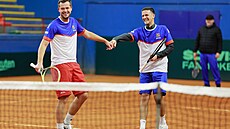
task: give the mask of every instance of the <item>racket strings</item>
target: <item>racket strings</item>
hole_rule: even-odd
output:
[[[50,68],[43,69],[41,73],[43,83],[44,82],[59,82],[60,81],[60,77],[61,75],[59,70],[55,67],[48,67]]]

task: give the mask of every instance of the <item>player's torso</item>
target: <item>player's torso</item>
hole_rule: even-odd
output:
[[[140,54],[139,52],[140,69],[142,67],[148,59],[149,57],[154,51],[162,40],[164,39],[165,35],[165,29],[160,25],[156,25],[156,27],[150,30],[148,30],[144,27],[140,30],[138,34],[139,34],[138,45]],[[144,72],[156,72],[154,71],[163,72],[167,72],[167,64],[168,60],[167,57],[165,57],[155,62],[150,62],[147,66],[143,71]],[[166,48],[165,44],[164,44],[159,51],[161,51],[165,49]]]
[[[60,21],[56,21],[56,32],[54,37],[50,44],[51,46],[51,57],[52,65],[55,65],[68,62],[76,62],[77,44],[77,23],[72,19],[70,19],[68,23],[64,23]]]

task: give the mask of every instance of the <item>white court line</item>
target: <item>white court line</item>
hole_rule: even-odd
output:
[[[216,108],[218,109],[210,108],[205,108],[191,107],[183,107],[186,109],[199,110],[207,110],[205,111],[209,110],[221,112],[230,112],[230,110],[226,109],[222,109]]]
[[[35,102],[44,101],[48,101],[53,100],[49,98],[45,98],[43,99],[32,99],[28,101],[27,100],[27,104],[29,102]],[[8,102],[9,104],[21,102],[21,100],[7,100],[7,104]],[[0,104],[6,104],[6,102],[2,101],[0,101]],[[23,102],[24,102],[24,101],[23,100]]]
[[[199,110],[203,110],[207,111],[211,110],[212,111],[225,112],[230,112],[230,110],[226,109],[212,108],[202,108],[196,107],[182,106],[171,106],[174,108],[181,108],[186,109]]]
[[[14,123],[13,125],[18,126],[31,127],[36,127],[45,128],[56,129],[56,127],[47,126],[41,125],[36,125],[26,124]],[[0,122],[0,124],[1,124],[10,125],[8,124],[12,125],[13,124],[11,123]],[[75,129],[82,129],[80,128],[72,128]]]
[[[38,125],[26,124],[14,123],[13,125],[12,123],[0,122],[1,124],[10,125],[20,126],[29,127],[37,127],[44,128],[48,128],[57,129],[54,127],[46,126],[42,125]]]

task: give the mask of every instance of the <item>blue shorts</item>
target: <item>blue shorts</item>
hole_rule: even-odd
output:
[[[167,82],[167,73],[165,72],[152,72],[148,73],[140,73],[140,83],[144,83],[159,82]],[[154,89],[150,90],[143,90],[139,91],[139,94],[148,93],[146,94],[151,94],[152,90],[153,92],[153,94],[157,94],[157,89]],[[163,96],[165,96],[166,95],[166,91],[162,89],[161,90]]]

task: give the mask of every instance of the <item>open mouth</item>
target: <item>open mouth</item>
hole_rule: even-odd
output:
[[[150,21],[148,20],[144,20],[145,23],[148,23]]]
[[[67,13],[63,13],[63,16],[67,17],[69,14],[70,13],[65,12]]]

